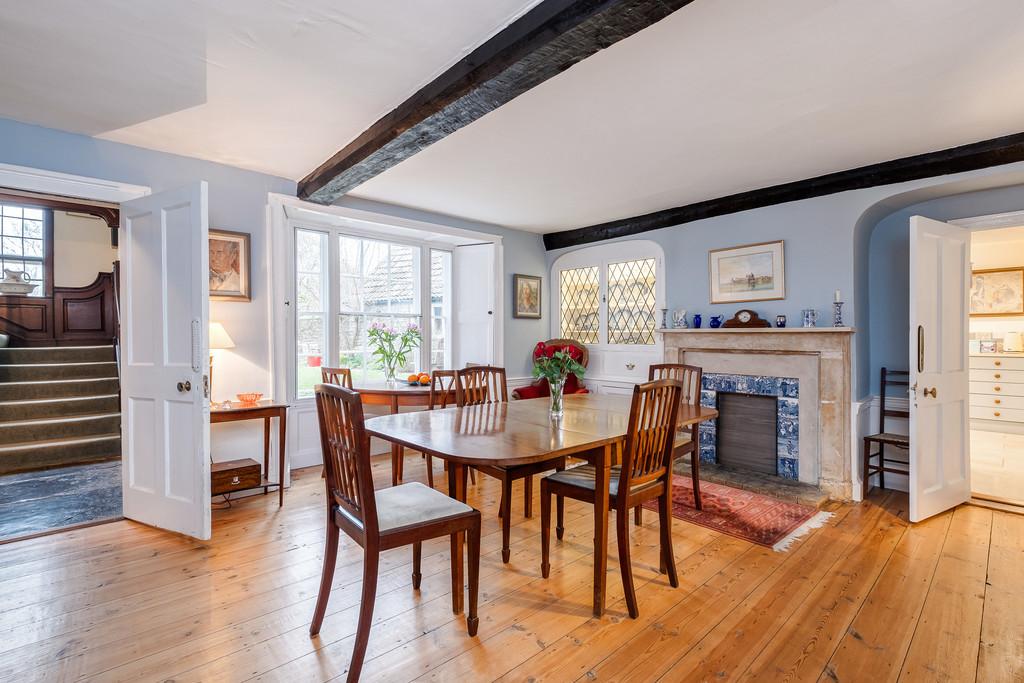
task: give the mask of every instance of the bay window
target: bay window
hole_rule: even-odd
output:
[[[401,329],[416,324],[423,332],[422,344],[409,358],[400,374],[451,366],[449,337],[451,308],[451,252],[412,242],[407,243],[357,235],[330,229],[310,229],[299,227],[295,232],[296,344],[296,397],[311,397],[313,386],[320,382],[320,365],[350,367],[355,384],[384,380],[384,373],[375,363],[368,341],[367,330],[375,322]]]

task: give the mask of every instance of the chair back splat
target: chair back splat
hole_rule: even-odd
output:
[[[359,394],[351,389],[329,384],[316,385],[315,390],[329,504],[336,504],[368,535],[376,535],[378,527],[377,515],[369,456],[369,439],[364,428],[363,406]]]
[[[431,384],[430,388],[428,409],[432,410],[445,408],[456,403],[456,370],[433,370],[431,377]]]
[[[489,366],[473,366],[456,371],[456,401],[458,406],[478,405],[509,402],[505,369],[501,367]]]
[[[681,397],[684,390],[682,382],[674,379],[660,379],[634,387],[627,433],[623,452],[619,491],[629,491],[633,487],[668,476],[675,438],[675,433]],[[626,501],[626,496],[621,496],[622,502]]]
[[[349,368],[321,366],[322,383],[327,384],[331,384],[345,387],[349,389],[353,388],[352,374]]]
[[[654,364],[649,367],[649,381],[661,379],[673,379],[679,381],[684,386],[680,404],[699,405],[701,396],[702,376],[702,368],[698,366],[672,363],[665,364]]]

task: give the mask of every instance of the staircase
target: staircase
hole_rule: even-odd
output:
[[[118,373],[114,347],[109,346],[0,348],[0,475],[115,459],[120,457],[120,409]]]

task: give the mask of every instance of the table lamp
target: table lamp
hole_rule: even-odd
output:
[[[213,391],[213,364],[215,351],[234,348],[235,344],[221,323],[211,321],[209,325],[209,338],[210,360],[209,374],[210,378],[210,394],[212,403]]]

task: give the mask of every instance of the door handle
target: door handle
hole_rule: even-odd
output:
[[[182,393],[186,393],[191,391],[192,386],[190,381],[186,380],[187,381],[179,382],[177,384],[177,390]]]
[[[937,388],[933,387],[934,388],[925,388],[923,391],[923,395],[926,397],[931,396],[933,399],[937,398]]]

